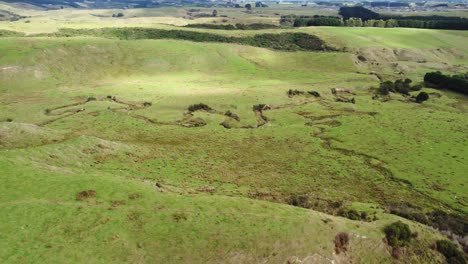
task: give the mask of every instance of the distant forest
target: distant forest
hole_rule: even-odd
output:
[[[412,16],[382,15],[360,6],[356,6],[354,7],[341,7],[339,13],[343,17],[325,16],[294,16],[296,15],[284,16],[281,19],[281,23],[291,25],[295,27],[314,26],[337,26],[360,27],[394,27],[417,28],[439,29],[468,30],[468,19],[459,17],[433,16]]]

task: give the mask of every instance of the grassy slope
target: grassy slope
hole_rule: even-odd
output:
[[[45,38],[2,38],[0,42],[0,102],[0,120],[12,118],[14,123],[2,122],[0,135],[7,140],[0,151],[1,190],[0,212],[9,216],[0,226],[0,256],[10,262],[29,262],[55,259],[57,263],[69,260],[102,263],[113,261],[142,262],[216,262],[220,259],[253,263],[268,259],[273,263],[280,263],[293,254],[302,257],[316,253],[332,258],[333,236],[340,231],[354,232],[368,238],[353,238],[351,250],[347,257],[359,262],[391,261],[381,241],[381,228],[397,217],[381,213],[378,205],[407,200],[427,209],[441,206],[431,198],[417,193],[414,188],[466,212],[464,185],[466,146],[462,145],[467,114],[454,106],[464,105],[450,93],[420,105],[394,101],[382,103],[371,100],[366,88],[378,83],[375,77],[355,72],[367,70],[367,65],[356,66],[351,53],[284,53],[243,46],[172,41],[118,41],[94,38],[49,39]],[[85,111],[42,127],[21,124],[26,123],[39,124],[52,118],[44,114],[44,109],[76,102],[87,96],[103,97],[112,94],[125,101],[152,101],[152,107],[131,112],[162,121],[179,120],[189,104],[203,102],[221,111],[231,110],[240,115],[242,124],[256,123],[251,108],[253,104],[266,103],[273,105],[294,104],[299,105],[265,112],[272,124],[255,130],[227,130],[218,125],[225,118],[216,114],[196,113],[209,123],[205,127],[188,129],[175,126],[153,125],[122,112],[107,111],[120,106],[111,102],[92,102],[85,105]],[[460,48],[466,37],[462,32],[420,30],[425,44],[407,39],[407,29],[375,31],[379,38],[368,35],[373,29],[345,29],[309,28],[302,30],[318,34],[335,44],[355,48],[367,47]],[[344,200],[363,211],[376,212],[380,220],[370,223],[360,223],[303,209],[246,199],[250,193],[263,194],[258,198],[282,202],[291,194],[308,194],[321,210],[323,199],[333,201]],[[349,87],[358,91],[357,104],[353,106],[333,102],[328,90],[333,87]],[[287,89],[318,90],[325,98],[325,104],[315,103],[300,105],[304,98],[286,98]],[[327,123],[303,126],[308,121],[296,112],[307,112],[314,116],[337,114],[342,126],[330,127]],[[355,150],[353,155],[323,146],[323,138],[314,135],[319,127],[325,128],[325,135],[337,138],[331,146]],[[420,234],[420,242],[410,246],[425,249],[434,238],[434,233],[412,225]],[[367,162],[377,163],[390,170],[395,177],[409,180],[415,187],[390,179]],[[96,189],[98,197],[87,202],[75,202],[75,193],[87,189]],[[429,251],[413,261],[441,260]],[[207,195],[197,189],[202,186],[216,187],[215,195]],[[353,114],[355,110],[380,112],[376,117]],[[434,67],[426,62],[410,74],[421,77],[419,71]],[[143,197],[134,201],[128,198],[129,193],[138,193]],[[375,158],[369,161],[359,153],[367,153]],[[445,189],[436,191],[433,185],[442,185]],[[333,219],[328,225],[323,222],[324,217]],[[158,181],[164,188],[153,187]]]

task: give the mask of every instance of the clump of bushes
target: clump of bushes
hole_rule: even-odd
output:
[[[258,105],[253,105],[252,109],[253,111],[257,111],[262,112],[264,110],[268,110],[272,108],[269,105],[265,104],[256,104]]]
[[[446,259],[448,264],[465,264],[466,260],[462,252],[458,250],[458,248],[456,244],[450,241],[446,240],[440,240],[436,241],[437,250],[444,255]]]
[[[287,93],[289,97],[295,96],[298,95],[303,95],[305,92],[304,91],[296,90],[289,89]]]
[[[290,205],[298,207],[306,208],[308,209],[312,207],[308,196],[306,195],[301,195],[293,194],[288,198],[287,203]]]
[[[335,247],[335,251],[338,255],[339,254],[342,252],[346,252],[348,249],[349,241],[350,239],[348,233],[343,232],[339,232],[335,237],[335,242],[334,240]]]
[[[395,93],[399,93],[406,96],[409,96],[410,91],[419,91],[422,87],[423,86],[419,84],[412,86],[411,87],[412,80],[408,78],[407,78],[403,80],[401,79],[394,82],[390,81],[386,81],[382,82],[381,83],[378,90],[378,93],[382,95],[387,95],[391,92]]]
[[[348,210],[344,209],[340,209],[338,212],[339,217],[340,216],[345,217],[352,220],[360,220],[361,218],[361,216],[356,210],[352,209]]]
[[[207,105],[203,103],[197,103],[199,104],[194,104],[189,106],[188,109],[188,111],[193,112],[200,110],[207,111],[212,111],[213,109]]]
[[[464,217],[453,214],[449,214],[443,211],[439,210],[435,210],[427,214],[431,225],[441,230],[450,231],[454,233],[462,236],[466,236],[468,232],[468,225]]]
[[[428,224],[429,222],[428,217],[424,214],[421,212],[421,208],[417,207],[414,206],[408,203],[404,203],[400,204],[394,205],[390,208],[390,213],[393,214],[397,215],[410,220],[416,221],[423,224]]]
[[[429,95],[425,92],[420,92],[416,97],[416,101],[417,103],[421,103],[429,99]]]
[[[411,238],[411,233],[410,229],[408,225],[399,221],[391,224],[385,227],[384,230],[388,244],[393,247],[402,247],[406,245],[410,242]]]
[[[441,89],[445,89],[464,94],[468,94],[468,73],[464,74],[453,75],[451,76],[442,74],[440,71],[434,72],[426,73],[424,77],[424,82],[430,87]]]
[[[397,215],[426,225],[429,225],[439,230],[448,237],[455,241],[458,241],[463,247],[468,249],[468,242],[465,238],[467,235],[468,229],[468,225],[465,217],[455,214],[451,213],[447,213],[441,210],[437,210],[427,213],[423,213],[421,208],[407,203],[406,203],[392,205],[389,209],[389,213]],[[468,252],[468,250],[464,250]]]

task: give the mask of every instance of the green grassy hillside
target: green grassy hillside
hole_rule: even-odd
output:
[[[162,39],[121,40],[101,37],[0,37],[0,215],[0,258],[3,263],[65,263],[69,262],[104,263],[284,263],[291,257],[323,263],[392,263],[392,249],[383,241],[385,225],[399,220],[404,221],[417,234],[401,252],[400,261],[412,263],[441,263],[445,258],[429,246],[443,236],[427,226],[395,216],[404,210],[427,217],[437,209],[447,213],[447,222],[459,218],[466,225],[467,208],[466,177],[467,97],[444,91],[422,88],[431,95],[428,101],[418,104],[392,93],[388,101],[371,99],[380,77],[389,80],[408,77],[419,83],[426,71],[466,72],[466,32],[404,29],[350,28],[303,28],[296,30],[276,30],[231,32],[193,29],[217,34],[241,36],[294,31],[317,35],[339,52],[286,52],[229,43],[207,43]],[[335,253],[334,238],[340,232],[348,232],[351,238],[348,252]],[[305,94],[287,97],[289,89],[320,92],[320,97]],[[188,112],[188,106],[200,103],[208,105],[213,110]],[[338,216],[355,209],[365,219],[353,220]],[[350,88],[354,94],[332,95],[330,88]],[[355,99],[355,104],[338,102],[336,98]],[[15,29],[15,24],[1,24],[0,28]],[[38,28],[21,32],[48,32]],[[171,26],[157,25],[158,29],[175,29]],[[87,198],[78,193],[92,189]]]

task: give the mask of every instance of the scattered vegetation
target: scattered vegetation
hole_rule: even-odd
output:
[[[141,198],[141,195],[138,193],[130,193],[128,196],[129,199],[132,200],[136,200]]]
[[[224,115],[234,119],[238,121],[240,121],[240,118],[237,114],[233,113],[229,110],[227,111],[226,111]]]
[[[245,24],[238,23],[233,25],[234,24],[208,24],[204,23],[206,24],[189,24],[184,27],[195,28],[217,29],[222,30],[252,30],[273,29],[278,28],[280,27],[272,24],[259,23]]]
[[[467,263],[466,259],[462,252],[458,249],[457,245],[450,241],[446,240],[438,240],[437,242],[436,240],[437,250],[444,255],[446,259],[448,264],[463,264]]]
[[[361,216],[356,210],[352,209],[346,210],[348,209],[341,209],[338,211],[338,215],[344,217],[345,217],[349,219],[357,221],[357,220],[361,220],[362,217]]]
[[[0,29],[0,37],[21,37],[25,35],[24,33],[20,32],[13,31]]]
[[[396,82],[388,81],[381,82],[378,91],[379,94],[383,95],[387,95],[391,92],[395,93],[399,93],[405,96],[409,96],[410,95],[410,91],[417,91],[421,89],[421,85],[417,85],[411,86],[412,80],[408,78],[407,78],[403,80],[401,79],[394,81]]]
[[[428,218],[425,214],[421,212],[421,208],[420,208],[409,203],[403,203],[399,204],[396,204],[391,206],[389,212],[392,214],[394,214],[410,220],[416,221],[423,224],[427,224],[429,223],[429,219]]]
[[[288,96],[291,97],[298,95],[303,95],[305,92],[304,91],[296,90],[289,89],[287,93]]]
[[[311,208],[312,206],[307,195],[300,195],[294,194],[290,196],[287,201],[288,204],[293,206],[305,208]]]
[[[172,215],[175,222],[178,222],[185,221],[189,218],[188,217],[187,213],[183,212],[177,212]]]
[[[256,104],[258,105],[253,105],[252,109],[253,111],[257,111],[261,112],[262,111],[271,109],[271,107],[269,105],[265,104]]]
[[[124,14],[122,13],[116,13],[118,14],[113,14],[112,17],[116,17],[119,18],[124,16]]]

